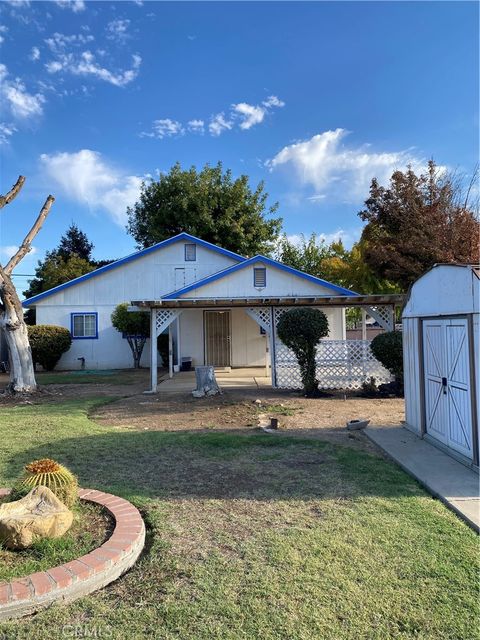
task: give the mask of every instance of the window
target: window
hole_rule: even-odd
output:
[[[98,313],[71,313],[71,330],[72,338],[77,339],[93,339],[98,338]]]
[[[185,261],[196,261],[196,245],[192,243],[193,244],[186,244],[184,245],[185,249]]]
[[[264,288],[266,285],[266,268],[262,267],[258,268],[254,268],[254,287],[259,288]]]

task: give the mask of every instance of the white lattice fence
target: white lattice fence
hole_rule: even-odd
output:
[[[374,357],[370,348],[370,341],[354,340],[322,340],[317,349],[317,377],[320,389],[351,389],[360,388],[362,383],[374,377],[377,384],[385,383],[391,381],[391,375]],[[286,388],[297,389],[302,387],[300,371],[294,354],[277,338],[275,351],[276,359],[276,383],[279,388]]]

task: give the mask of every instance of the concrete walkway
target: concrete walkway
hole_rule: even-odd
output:
[[[265,368],[243,368],[241,369],[232,369],[229,371],[216,370],[215,374],[217,382],[221,389],[227,388],[236,389],[253,389],[271,387],[271,378],[265,376]],[[158,389],[158,393],[183,393],[192,391],[196,388],[195,371],[181,372],[174,374],[173,378],[164,377],[159,384]]]
[[[406,471],[410,474],[431,493],[442,501],[478,532],[480,532],[480,515],[479,478],[478,474],[431,444],[420,438],[403,427],[366,428],[365,434]]]

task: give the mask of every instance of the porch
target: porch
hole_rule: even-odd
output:
[[[390,375],[373,356],[367,336],[367,315],[373,318],[385,331],[393,330],[395,326],[395,307],[403,303],[404,295],[381,295],[363,296],[354,294],[350,296],[324,296],[272,298],[251,297],[247,298],[181,298],[173,300],[145,301],[132,301],[130,309],[150,312],[151,335],[157,337],[167,330],[169,343],[168,354],[170,379],[179,374],[183,359],[191,358],[192,367],[205,364],[228,369],[233,366],[261,369],[263,375],[247,375],[252,384],[258,377],[264,384],[267,380],[274,388],[301,389],[300,371],[295,356],[278,338],[277,327],[279,319],[289,308],[313,306],[323,311],[329,320],[330,336],[321,340],[317,350],[317,375],[320,389],[359,389],[363,382],[374,376],[377,384],[390,381]],[[345,310],[350,307],[359,307],[362,317],[362,340],[346,340]],[[158,357],[156,340],[151,340],[150,364],[151,368],[151,392],[157,392],[157,367]],[[232,376],[230,370],[225,376],[224,383],[235,379],[239,385],[243,375]],[[190,388],[191,382],[185,377],[185,384]],[[217,378],[223,374],[219,369]],[[163,381],[162,390],[167,390]]]
[[[216,378],[220,387],[224,389],[247,390],[263,389],[271,387],[271,377],[265,375],[265,368],[242,368],[226,370],[216,369]],[[190,392],[196,388],[195,371],[182,371],[177,373],[170,378],[165,378],[161,383],[158,388],[159,393],[173,394],[177,393],[182,394]]]

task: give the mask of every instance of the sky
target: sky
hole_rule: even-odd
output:
[[[373,176],[385,185],[392,172],[409,164],[420,171],[430,157],[443,166],[469,175],[478,159],[478,4],[474,2],[159,2],[148,1],[98,2],[83,0],[39,2],[8,0],[1,2],[0,51],[0,192],[5,193],[21,173],[28,178],[22,194],[0,214],[0,261],[4,264],[26,234],[49,192],[57,197],[49,217],[34,242],[34,248],[15,271],[15,283],[21,291],[45,251],[54,247],[72,221],[94,242],[96,259],[119,258],[135,250],[135,240],[126,232],[126,208],[137,200],[141,181],[167,171],[178,160],[184,168],[220,162],[235,175],[248,174],[253,188],[263,179],[270,203],[278,202],[286,233],[293,238],[315,232],[329,241],[341,237],[348,246],[360,236],[362,224],[358,216]]]

